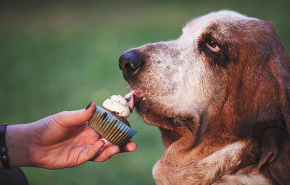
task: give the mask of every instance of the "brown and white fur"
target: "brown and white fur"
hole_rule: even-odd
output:
[[[137,111],[147,123],[158,126],[165,146],[164,154],[154,167],[153,172],[154,178],[157,184],[230,184],[258,185],[271,184],[290,184],[290,143],[289,139],[290,127],[290,60],[281,39],[273,25],[269,22],[245,16],[235,12],[223,10],[224,11],[215,12],[193,19],[183,29],[183,33],[178,39],[166,42],[151,43],[140,47],[129,50],[120,57],[119,64],[125,79],[131,89],[142,92],[146,97],[135,106]]]

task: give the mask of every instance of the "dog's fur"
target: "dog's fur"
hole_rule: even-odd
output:
[[[158,184],[248,184],[256,185],[273,184],[290,184],[290,143],[289,139],[290,129],[290,59],[276,30],[270,22],[248,17],[231,11],[226,10],[208,14],[192,20],[184,27],[182,35],[176,40],[149,44],[127,51],[127,57],[120,57],[120,66],[123,71],[123,75],[131,89],[143,92],[145,97],[136,107],[137,111],[147,123],[158,126],[160,129],[165,148],[163,156],[156,164],[153,169],[154,178]],[[129,55],[138,55],[138,66],[132,67],[136,64],[128,65],[131,61]]]

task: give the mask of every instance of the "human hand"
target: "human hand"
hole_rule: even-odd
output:
[[[96,104],[92,103],[88,110],[84,109],[73,111],[65,111],[45,118],[29,124],[21,125],[12,125],[7,127],[7,135],[12,138],[6,141],[14,141],[8,145],[8,156],[10,156],[11,166],[35,166],[50,169],[57,169],[76,166],[84,163],[90,160],[92,161],[99,162],[104,161],[110,158],[115,154],[121,152],[131,152],[137,149],[136,143],[131,141],[121,148],[108,142],[92,129],[88,125],[86,121],[92,116],[95,110]],[[13,154],[18,151],[25,151],[24,153],[27,161],[22,161]],[[14,129],[19,133],[13,137],[8,133]],[[22,133],[20,128],[16,126],[22,126],[22,130],[25,130],[25,133]],[[17,164],[13,164],[14,161]]]

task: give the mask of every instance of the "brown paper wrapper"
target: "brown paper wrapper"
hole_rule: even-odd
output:
[[[121,146],[127,143],[137,132],[136,130],[125,124],[125,123],[118,119],[108,111],[101,107],[97,106],[94,114],[92,117],[88,122],[89,126],[92,128],[107,140],[113,144],[120,146]]]

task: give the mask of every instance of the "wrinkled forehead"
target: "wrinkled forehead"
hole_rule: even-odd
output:
[[[241,21],[245,20],[249,20],[254,19],[238,13],[230,11],[224,10],[223,11],[215,12],[210,13],[200,17],[198,17],[190,21],[182,28],[183,34],[200,31],[210,27],[213,25],[222,24],[237,24]]]

